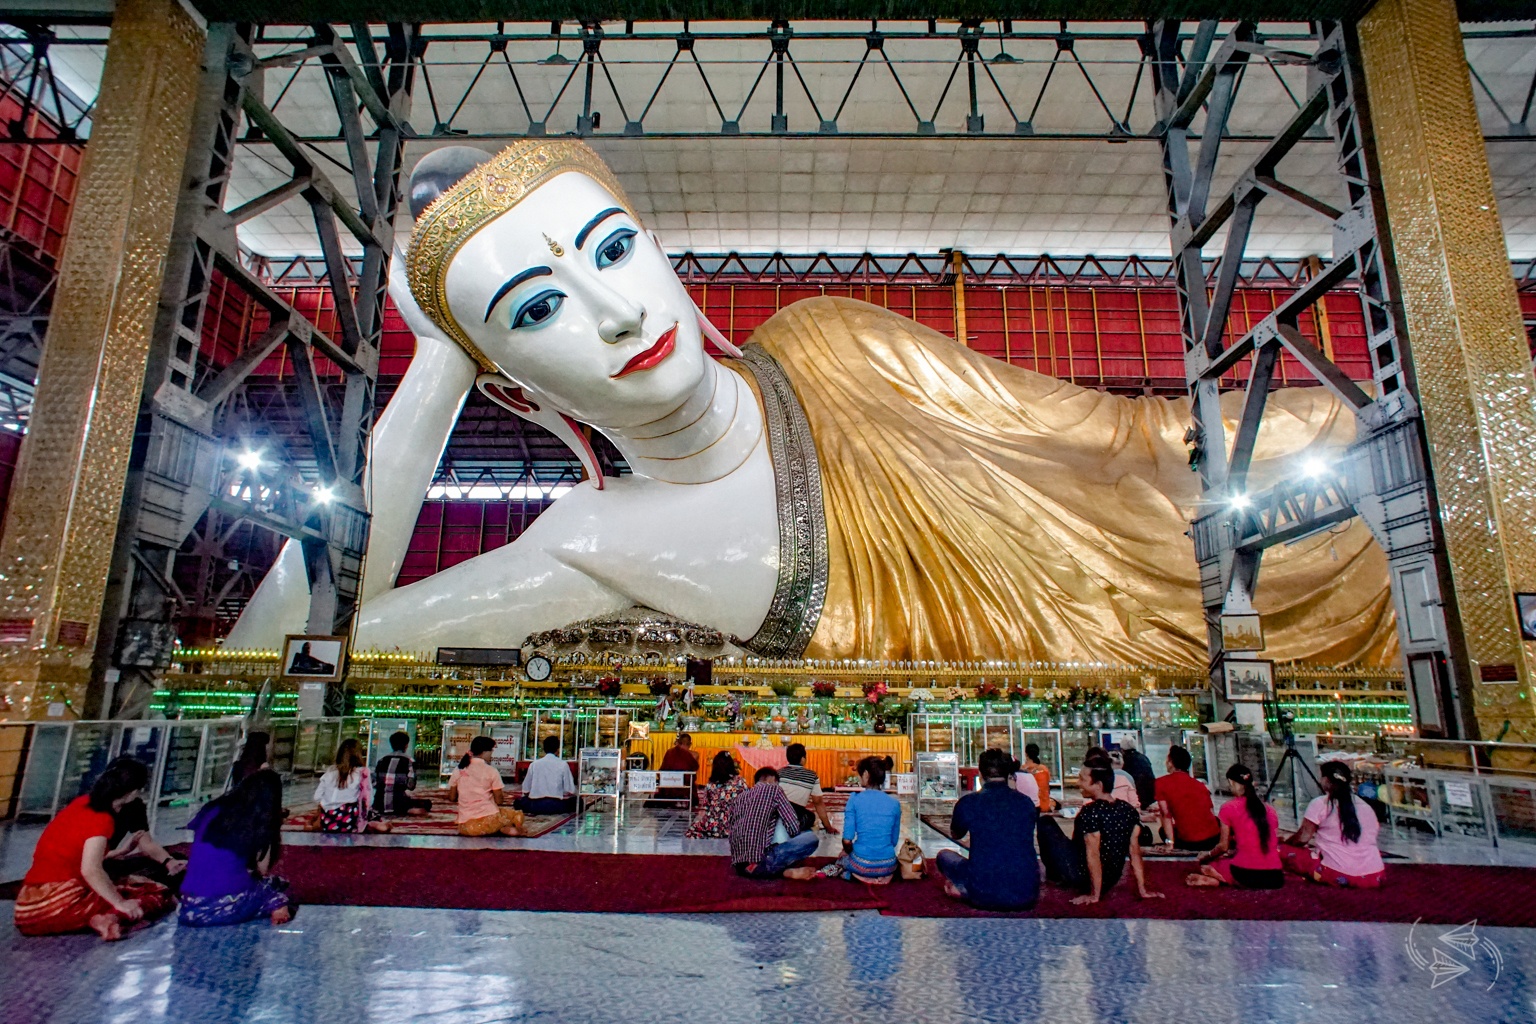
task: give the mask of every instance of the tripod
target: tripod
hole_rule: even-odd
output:
[[[1298,764],[1317,790],[1322,791],[1322,787],[1317,777],[1297,750],[1295,736],[1288,723],[1282,721],[1284,752],[1265,791],[1264,798],[1268,802],[1288,762],[1291,772],[1290,780],[1294,812],[1299,824],[1302,812],[1301,804],[1296,778],[1296,768]]]

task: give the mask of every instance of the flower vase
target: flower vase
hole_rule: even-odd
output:
[[[1072,710],[1072,724],[1074,729],[1081,729],[1085,727],[1085,717],[1082,709],[1079,707]]]
[[[1097,709],[1093,709],[1090,713],[1089,717],[1091,726],[1096,729],[1104,727],[1104,716],[1103,712]]]

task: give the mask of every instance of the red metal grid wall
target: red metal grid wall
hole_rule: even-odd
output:
[[[84,149],[77,145],[32,145],[6,144],[0,135],[0,225],[48,256],[55,266],[61,256]],[[20,119],[24,108],[16,94],[8,89],[0,95],[0,124],[10,125]],[[34,108],[21,127],[26,136],[51,137],[54,126]]]

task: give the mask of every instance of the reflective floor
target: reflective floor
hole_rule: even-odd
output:
[[[1268,1022],[1509,1022],[1534,1020],[1536,931],[1482,930],[1501,962],[1482,946],[1470,957],[1439,938],[1443,928],[1342,924],[895,919],[871,913],[674,917],[309,907],[282,930],[261,924],[198,931],[162,922],[111,946],[85,936],[22,940],[12,931],[9,904],[0,904],[0,1015],[8,1022],[372,1022],[687,1022],[1038,1022],[1042,1024],[1191,1021],[1240,1024]],[[1437,976],[1415,964],[1431,962],[1436,947],[1468,969],[1432,988]]]

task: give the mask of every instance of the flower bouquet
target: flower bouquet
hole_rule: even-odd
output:
[[[613,698],[618,696],[621,691],[622,684],[619,676],[603,676],[596,682],[596,691],[605,698]]]
[[[829,699],[836,695],[836,684],[830,681],[823,680],[819,680],[812,683],[811,689],[814,696],[818,698]]]
[[[789,697],[793,695],[798,685],[796,681],[792,679],[782,678],[775,678],[769,682],[769,688],[776,695],[782,697]]]
[[[1000,686],[996,683],[983,680],[977,685],[976,690],[978,699],[985,701],[993,701],[998,699],[1002,692]]]
[[[672,684],[670,680],[664,677],[653,677],[648,683],[650,694],[658,696],[670,693]]]
[[[889,691],[889,687],[885,681],[872,681],[863,684],[863,691],[865,698],[870,704],[877,705],[885,698]]]
[[[1023,703],[1031,699],[1032,694],[1029,688],[1021,687],[1016,685],[1009,688],[1007,695],[1007,699],[1011,702],[1016,704]]]

